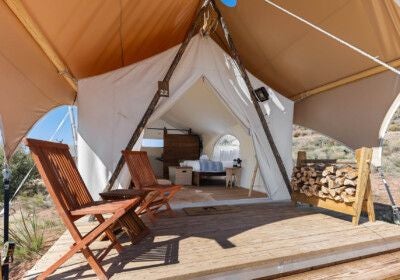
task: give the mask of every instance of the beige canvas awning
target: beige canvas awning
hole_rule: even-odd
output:
[[[35,122],[52,108],[64,104],[73,104],[75,97],[74,91],[5,2],[22,4],[30,18],[24,20],[34,22],[73,76],[78,79],[103,73],[150,57],[180,43],[183,39],[199,4],[199,0],[94,0],[90,1],[70,0],[2,0],[0,6],[0,113],[3,121],[7,155],[10,155]],[[379,128],[384,115],[397,94],[394,88],[395,76],[387,72],[380,74],[373,70],[373,76],[358,80],[366,75],[363,71],[376,67],[374,63],[318,32],[277,10],[262,0],[239,0],[236,8],[228,8],[217,2],[226,20],[245,66],[253,74],[285,96],[297,99],[303,92],[319,93],[321,87],[337,81],[337,87],[297,102],[295,108],[295,122],[320,131],[353,147],[364,145],[377,145]],[[275,0],[276,3],[386,62],[396,62],[400,57],[400,9],[393,0]],[[350,76],[353,82],[345,85],[340,80]],[[357,137],[351,135],[355,126],[357,130]],[[221,44],[218,34],[214,39]],[[332,114],[337,121],[334,126]],[[375,103],[371,107],[368,100]]]

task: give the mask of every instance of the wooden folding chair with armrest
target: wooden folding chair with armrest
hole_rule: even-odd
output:
[[[171,216],[175,215],[169,203],[176,193],[181,190],[182,186],[178,185],[162,185],[158,183],[153,171],[146,151],[132,151],[126,150],[122,152],[131,175],[132,181],[136,189],[152,191],[149,194],[136,211],[139,214],[146,213],[151,221],[155,222],[156,216],[162,212],[167,211]],[[161,209],[164,205],[167,209],[161,210]]]
[[[59,267],[76,253],[80,251],[85,257],[99,279],[108,279],[103,268],[99,263],[110,251],[113,247],[119,252],[123,249],[110,228],[117,222],[121,222],[123,227],[130,223],[137,223],[130,220],[132,211],[138,204],[140,198],[135,198],[110,202],[106,201],[94,202],[85,185],[69,152],[68,146],[63,144],[31,139],[26,139],[26,144],[30,148],[32,155],[40,174],[43,179],[47,189],[54,202],[57,211],[75,242],[69,250],[58,260],[45,271],[39,275],[38,279],[44,279],[50,275]],[[97,259],[88,246],[102,233],[106,234],[111,242],[111,244]],[[74,222],[87,215],[93,215],[100,224],[85,235],[81,235]],[[110,218],[104,218],[102,214],[111,214]]]

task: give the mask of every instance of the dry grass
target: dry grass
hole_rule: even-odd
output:
[[[14,262],[11,266],[10,279],[21,279],[26,271],[30,269],[36,262],[61,235],[66,230],[58,217],[52,204],[43,194],[37,194],[32,196],[28,196],[24,195],[19,197],[17,201],[13,204],[10,219],[10,237],[16,244],[14,255]]]
[[[296,159],[298,150],[307,151],[307,158],[324,159],[350,159],[354,157],[354,154],[352,150],[340,143],[330,138],[306,128],[294,125],[293,130],[293,159]]]

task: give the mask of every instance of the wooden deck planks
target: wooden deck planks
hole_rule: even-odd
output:
[[[203,185],[199,187],[195,186],[184,186],[181,191],[177,193],[171,202],[171,204],[175,204],[193,202],[198,202],[217,201],[226,200],[249,199],[248,194],[249,190],[245,188],[240,187],[228,188],[230,189],[225,188],[225,185]],[[250,198],[265,198],[267,194],[257,191],[253,191]]]
[[[128,279],[132,277],[140,279],[184,279],[203,276],[212,273],[225,273],[230,271],[268,265],[274,267],[287,263],[337,254],[336,253],[362,249],[392,241],[400,242],[400,232],[396,226],[379,221],[375,223],[364,223],[359,226],[353,226],[348,218],[317,209],[294,208],[290,203],[267,203],[240,206],[241,212],[208,216],[187,216],[179,210],[176,218],[161,218],[152,229],[153,234],[143,242],[136,246],[132,246],[127,242],[123,244],[126,248],[119,257],[112,252],[104,262],[105,269],[112,275],[112,279]],[[62,279],[63,275],[71,276],[81,272],[90,279],[95,276],[84,265],[84,261],[74,257],[67,266],[55,274],[56,279]],[[67,243],[65,234],[36,265],[28,276],[44,269],[54,254],[63,252]],[[90,226],[86,223],[79,227],[89,231]],[[101,242],[95,242],[94,249],[103,247]]]
[[[324,268],[318,269],[289,276],[278,278],[276,280],[337,280],[341,279],[364,280],[377,280],[381,279],[390,280],[400,279],[400,252],[394,252],[373,257],[353,261]]]

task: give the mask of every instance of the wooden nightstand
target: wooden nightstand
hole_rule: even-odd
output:
[[[240,186],[241,172],[241,168],[239,167],[233,167],[231,168],[226,168],[226,188],[230,187],[239,186]]]

